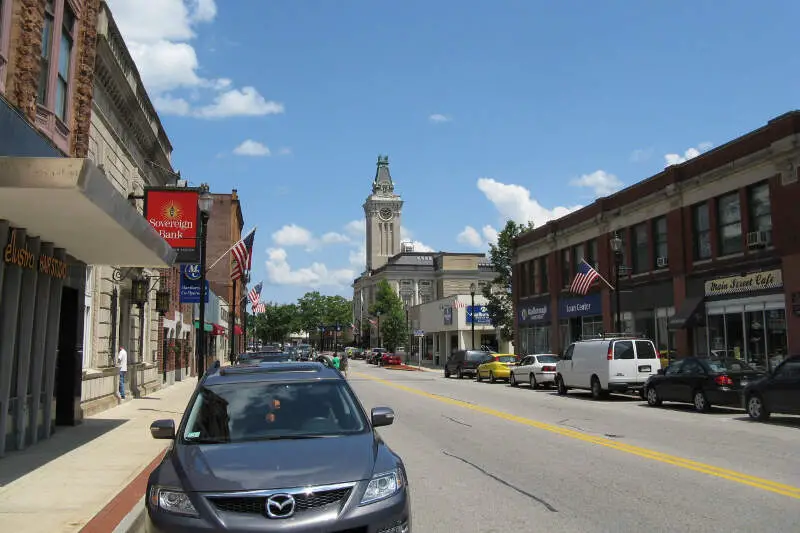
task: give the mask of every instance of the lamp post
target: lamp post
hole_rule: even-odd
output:
[[[197,372],[198,378],[202,377],[205,371],[205,307],[207,295],[206,286],[206,259],[207,237],[207,228],[210,215],[213,205],[213,197],[209,191],[209,186],[205,183],[200,186],[200,194],[198,198],[198,205],[200,212],[200,288],[198,342],[197,352]]]
[[[406,351],[406,365],[409,362],[411,353],[413,349],[413,334],[410,323],[409,318],[409,313],[410,301],[406,299],[405,306],[406,324],[408,332],[408,347]]]
[[[477,287],[475,283],[470,284],[471,308],[470,306],[471,318],[471,345],[473,351],[475,348],[475,296]]]
[[[615,275],[615,289],[616,311],[616,327],[617,333],[622,333],[621,312],[621,295],[619,285],[620,275],[620,271],[622,267],[623,257],[623,242],[616,231],[610,241],[610,245],[614,255]]]
[[[377,318],[377,327],[378,343],[377,347],[382,347],[381,338],[381,329],[380,322],[381,312],[377,310],[376,314]]]

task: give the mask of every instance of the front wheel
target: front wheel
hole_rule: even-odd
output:
[[[750,418],[759,421],[766,421],[770,416],[769,412],[760,396],[756,394],[754,394],[747,399],[747,411]]]
[[[518,385],[514,374],[513,371],[510,375],[509,380],[510,386],[513,387],[517,387]]]
[[[648,405],[652,407],[657,407],[662,405],[662,401],[659,397],[657,392],[654,387],[648,387],[645,394]]]

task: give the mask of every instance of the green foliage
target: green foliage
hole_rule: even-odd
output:
[[[297,328],[298,322],[298,306],[294,304],[282,304],[268,303],[265,308],[265,312],[254,316],[249,321],[252,326],[252,335],[264,342],[282,342]]]
[[[533,229],[533,224],[530,222],[524,225],[508,220],[504,228],[499,232],[496,244],[490,244],[489,259],[497,275],[491,284],[484,287],[483,292],[488,301],[487,309],[492,325],[497,328],[502,338],[508,341],[513,341],[513,328],[514,322],[512,292],[512,264],[514,253],[514,242],[517,237],[524,232]]]
[[[341,296],[333,296],[323,295],[317,291],[307,293],[294,304],[285,304],[267,303],[265,312],[249,319],[251,335],[263,342],[281,342],[286,340],[291,333],[305,331],[311,336],[319,336],[318,326],[323,325],[331,325],[340,324],[343,332],[350,325],[352,316],[352,306],[351,301]]]
[[[403,302],[395,291],[386,280],[380,280],[376,286],[376,293],[375,302],[370,309],[370,314],[375,315],[380,314],[380,338],[385,347],[391,352],[395,351],[398,346],[406,345],[409,334]]]

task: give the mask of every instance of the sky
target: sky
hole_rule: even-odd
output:
[[[257,226],[251,280],[265,282],[261,300],[289,303],[311,290],[352,297],[351,282],[364,270],[364,201],[370,192],[378,154],[388,155],[396,192],[403,196],[403,238],[415,241],[416,250],[484,252],[507,219],[540,225],[762,126],[774,117],[800,107],[800,56],[796,51],[800,1],[772,0],[760,4],[747,0],[560,1],[518,0],[223,0],[107,0],[174,148],[173,165],[193,186],[207,181],[213,192],[239,191],[247,230]]]

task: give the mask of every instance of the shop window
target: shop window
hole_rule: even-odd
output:
[[[668,264],[668,248],[667,225],[667,220],[665,216],[654,219],[653,224],[653,249],[655,260],[655,269],[667,268]]]
[[[728,357],[741,359],[759,371],[765,371],[776,368],[787,356],[788,343],[786,328],[786,317],[784,309],[765,309],[758,304],[750,305],[744,309],[740,306],[715,310],[714,314],[709,314],[707,322],[708,344],[710,357]]]
[[[599,254],[598,253],[598,244],[596,239],[593,239],[588,242],[587,247],[586,261],[593,267],[597,268]]]
[[[581,335],[585,338],[590,338],[599,336],[604,332],[602,316],[591,316],[589,317],[583,317],[581,321]]]
[[[564,249],[561,256],[562,278],[562,284],[565,288],[570,285],[572,281],[573,274],[571,266],[570,255],[570,249]]]
[[[772,244],[772,230],[771,207],[769,187],[768,182],[764,182],[751,187],[748,191],[748,204],[750,226],[749,230],[751,233],[758,232],[757,238],[762,240],[764,245],[768,245]]]
[[[539,268],[540,276],[541,292],[545,293],[549,292],[549,282],[548,261],[548,257],[544,256],[539,258]]]
[[[693,252],[694,260],[703,260],[712,258],[711,235],[711,230],[708,203],[701,203],[692,207],[693,248]]]
[[[742,230],[741,219],[740,196],[738,192],[734,192],[718,198],[717,206],[719,243],[719,255],[723,256],[737,253],[742,251]]]
[[[648,243],[648,229],[646,224],[639,224],[633,228],[633,248],[632,252],[633,266],[633,273],[636,274],[646,272],[650,270],[650,251]]]

